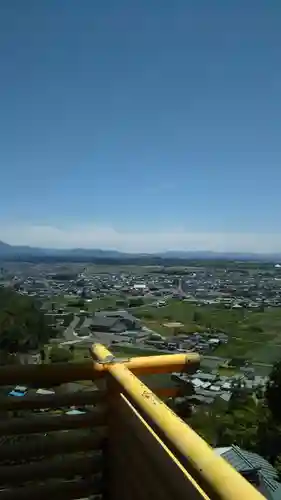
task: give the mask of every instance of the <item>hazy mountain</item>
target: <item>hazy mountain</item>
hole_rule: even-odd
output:
[[[2,241],[0,241],[0,256],[7,256],[11,255],[11,256],[15,255],[34,254],[44,254],[44,250],[40,248],[25,246],[16,246],[8,244]]]
[[[3,251],[8,250],[12,248],[12,246],[8,244],[3,242],[4,241],[0,241],[0,251]]]
[[[84,257],[105,258],[123,258],[131,254],[128,254],[112,250],[90,249],[77,248],[71,249],[48,249],[36,247],[11,245],[4,242],[0,240],[0,257],[5,258],[16,256],[24,255],[35,256],[60,256],[65,255],[69,257],[74,256]]]
[[[266,254],[239,252],[225,252],[203,251],[168,251],[158,254],[163,258],[167,258],[190,259],[207,259],[205,260],[219,259],[242,260],[268,260],[268,258],[275,260],[281,258],[281,254]]]
[[[76,248],[72,249],[46,249],[37,247],[25,246],[17,246],[8,244],[0,240],[0,258],[7,260],[28,257],[51,257],[55,258],[56,256],[60,258],[64,257],[70,260],[72,256],[75,260],[80,259],[123,259],[152,258],[168,259],[213,260],[220,260],[224,259],[229,260],[273,261],[281,261],[281,254],[263,254],[230,252],[194,251],[170,251],[151,254],[147,253],[126,253],[113,250],[91,249]]]

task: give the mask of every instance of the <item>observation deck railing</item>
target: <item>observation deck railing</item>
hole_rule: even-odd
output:
[[[197,499],[234,500],[258,500],[264,498],[237,472],[220,457],[216,456],[210,447],[163,402],[163,397],[175,395],[176,389],[161,388],[150,390],[137,376],[176,372],[193,372],[198,368],[200,360],[197,354],[184,355],[180,354],[132,358],[126,361],[109,360],[111,354],[103,345],[95,344],[91,350],[93,361],[81,363],[11,366],[0,367],[0,385],[5,386],[0,397],[0,500],[61,499],[93,498],[99,496],[108,500],[145,499],[170,500]],[[10,387],[24,383],[29,389],[24,397],[8,397]],[[37,394],[36,388],[53,388],[55,393]]]

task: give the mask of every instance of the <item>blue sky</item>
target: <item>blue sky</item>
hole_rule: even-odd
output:
[[[0,162],[1,168],[0,239],[13,243],[65,247],[81,246],[153,251],[167,249],[188,249],[281,251],[281,139],[281,66],[280,62],[281,32],[281,4],[279,0],[41,0],[2,0],[0,7]]]

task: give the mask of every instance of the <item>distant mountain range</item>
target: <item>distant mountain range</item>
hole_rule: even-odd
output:
[[[37,260],[43,259],[57,259],[61,260],[65,258],[70,261],[73,257],[75,261],[84,259],[89,260],[104,260],[102,259],[119,260],[153,259],[182,260],[228,260],[272,262],[281,262],[281,254],[263,254],[230,252],[194,251],[171,251],[155,253],[127,253],[113,250],[91,249],[76,248],[72,249],[50,249],[27,246],[17,246],[8,244],[0,240],[0,259],[5,260],[23,260],[33,258]]]

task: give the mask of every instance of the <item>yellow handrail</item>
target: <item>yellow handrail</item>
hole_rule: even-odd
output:
[[[263,496],[231,466],[222,458],[216,455],[206,442],[171,410],[144,384],[122,363],[115,362],[105,365],[108,372],[118,383],[125,394],[161,432],[167,442],[171,444],[177,455],[183,458],[184,465],[188,472],[193,471],[196,480],[206,493],[212,498],[223,500],[264,500]],[[102,362],[112,354],[101,344],[97,344],[92,347],[92,353],[94,360]],[[165,355],[162,360],[165,364]]]
[[[123,365],[124,365],[136,375],[155,374],[159,374],[184,371],[185,372],[194,372],[199,368],[200,362],[200,356],[196,353],[190,353],[188,354],[172,354],[147,356],[127,358],[121,361]],[[107,363],[96,363],[94,366],[96,373],[106,371]],[[101,348],[105,349],[109,356],[113,356],[105,347],[100,344]],[[103,359],[107,358],[105,355]]]

